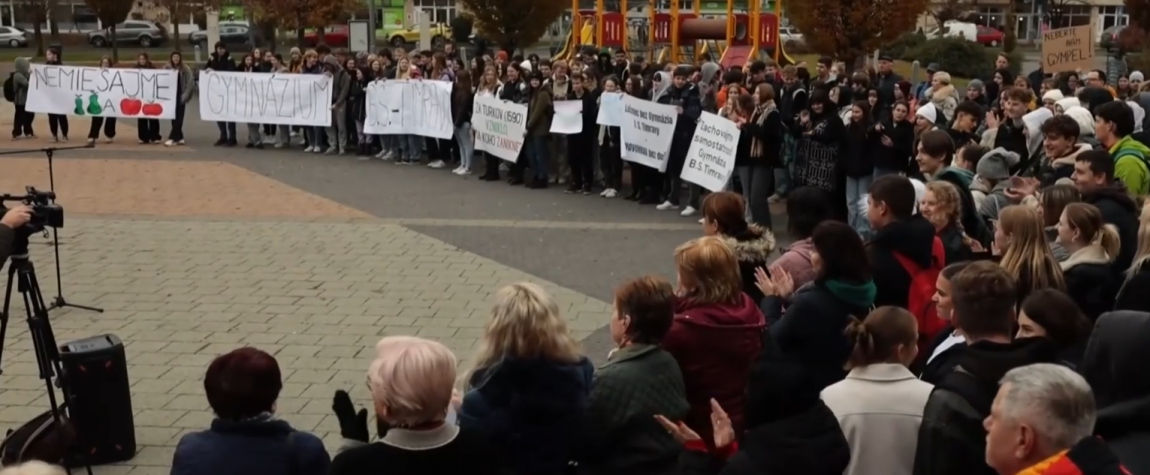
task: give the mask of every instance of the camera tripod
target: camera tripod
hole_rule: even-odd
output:
[[[63,416],[63,408],[72,406],[70,392],[63,369],[58,348],[34,267],[28,256],[26,237],[18,238],[24,241],[22,249],[18,247],[16,251],[22,253],[11,257],[2,311],[0,311],[0,342],[4,341],[8,325],[14,283],[17,291],[22,297],[40,379],[44,381],[48,396],[51,414],[58,430],[67,431],[64,426],[69,424]],[[60,388],[64,405],[58,404],[53,383],[55,379],[55,386]],[[59,463],[65,466],[67,473],[71,474],[70,464],[63,459],[58,461],[45,461],[51,463]],[[69,446],[64,457],[83,456],[74,453]],[[88,475],[92,475],[91,467],[85,463]]]

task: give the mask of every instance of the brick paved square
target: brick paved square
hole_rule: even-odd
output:
[[[578,339],[608,322],[609,305],[396,225],[364,223],[326,223],[116,219],[71,219],[61,233],[65,296],[72,302],[105,307],[104,315],[70,309],[50,314],[59,342],[105,333],[115,333],[127,343],[139,454],[124,465],[96,468],[96,475],[168,473],[174,446],[184,432],[205,428],[212,417],[202,390],[202,375],[212,357],[243,345],[257,346],[278,356],[285,382],[277,412],[299,429],[315,431],[332,450],[339,444],[338,424],[329,412],[333,390],[348,389],[360,406],[370,403],[363,382],[374,344],[382,335],[414,334],[440,340],[454,350],[465,366],[474,353],[493,293],[505,284],[525,280],[541,283],[553,294]],[[0,379],[0,432],[13,427],[47,409],[42,381],[37,379],[21,308],[14,308]],[[51,249],[35,236],[31,248],[46,299],[57,294]]]

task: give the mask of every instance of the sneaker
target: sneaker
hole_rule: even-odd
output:
[[[616,189],[611,188],[609,188],[603,192],[602,196],[606,198],[613,198],[617,197],[618,193]]]
[[[320,154],[324,152],[323,151],[322,148],[317,146],[312,149],[312,153],[316,154]]]
[[[357,160],[363,162],[370,160],[371,157],[366,155],[362,155],[362,156],[357,157]]]
[[[285,147],[285,144],[281,143],[276,143],[274,146],[274,148],[279,149],[281,149]]]
[[[342,156],[346,155],[347,154],[347,150],[345,149],[340,149],[337,151],[337,155]]]
[[[290,137],[296,137],[298,136],[298,132],[294,131],[291,131],[289,134]]]
[[[463,167],[461,166],[459,166],[457,167],[451,171],[451,173],[456,174],[457,174],[461,171]]]
[[[385,159],[383,158],[389,154],[390,153],[386,150],[381,150],[380,152],[374,155],[375,158],[380,159]]]
[[[147,141],[143,140],[138,140],[138,144],[147,144]]]
[[[656,206],[656,209],[661,211],[679,209],[679,206],[674,204],[669,201],[664,201],[664,202]]]
[[[186,144],[186,141],[181,139],[176,142],[177,145],[182,146]],[[112,139],[108,139],[109,144],[111,140]]]
[[[97,140],[93,138],[89,138],[87,141],[87,144],[90,145],[95,145],[96,141]]]
[[[68,138],[67,136],[63,136],[61,139],[61,142],[67,143],[68,142]]]
[[[170,140],[168,140],[164,142],[164,146],[169,147],[173,146],[175,143],[174,141],[169,139]]]
[[[610,191],[610,188],[605,188],[600,194],[601,197],[606,197],[608,191]]]
[[[680,215],[684,217],[688,217],[693,216],[697,212],[696,208],[695,208],[691,206],[687,206],[681,211]]]
[[[770,203],[778,203],[782,198],[777,194],[773,194],[773,195],[769,197],[767,201]]]
[[[472,171],[468,168],[461,168],[460,173],[459,171],[458,175],[463,176],[468,176],[472,174]]]
[[[303,153],[312,153],[313,151],[313,147],[308,146],[310,147],[305,147],[303,151],[305,152]]]
[[[572,185],[567,188],[563,191],[567,194],[571,194],[576,193],[580,191],[580,188],[574,185]]]
[[[589,187],[584,187],[581,192],[583,196],[589,196],[593,193],[591,188]]]
[[[111,138],[107,138],[103,141],[107,144],[109,144],[113,143],[113,139]],[[183,141],[180,141],[180,144],[183,144]]]
[[[322,152],[326,155],[332,155],[336,154],[338,150],[334,147],[329,147],[326,151]]]
[[[441,160],[435,160],[427,164],[428,168],[438,169],[443,168],[447,165]]]
[[[389,151],[385,153],[381,153],[381,156],[377,157],[379,158],[383,161],[390,161],[394,159],[395,159],[395,153]]]
[[[226,144],[228,142],[227,139],[221,138],[214,143],[214,146],[222,146]]]
[[[60,141],[58,137],[54,135],[53,135],[51,139],[51,141],[55,143]]]

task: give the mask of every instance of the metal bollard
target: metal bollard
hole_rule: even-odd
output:
[[[909,80],[912,85],[917,85],[919,82],[918,76],[920,67],[920,61],[916,60],[911,63],[910,79]]]
[[[201,60],[201,48],[199,44],[198,43],[194,45],[194,57],[195,63],[199,63]]]

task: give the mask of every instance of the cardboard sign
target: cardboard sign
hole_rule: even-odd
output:
[[[1044,31],[1041,49],[1043,71],[1047,74],[1071,71],[1093,69],[1094,43],[1090,24],[1076,27],[1063,28]]]

